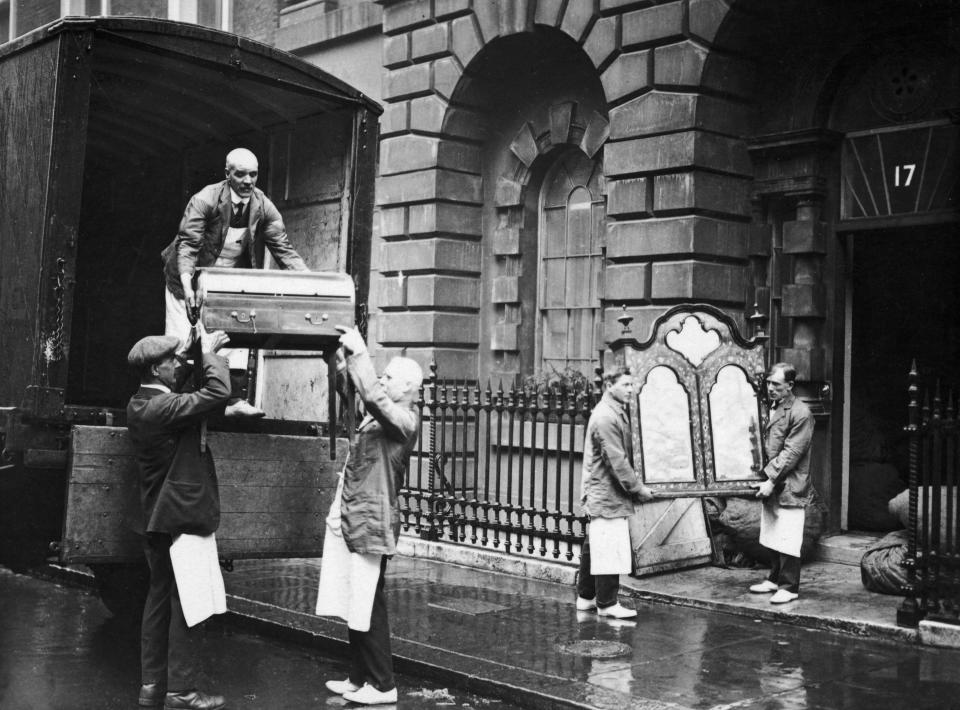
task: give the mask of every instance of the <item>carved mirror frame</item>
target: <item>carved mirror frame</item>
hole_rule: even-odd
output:
[[[761,403],[766,362],[765,337],[743,338],[733,318],[709,304],[684,304],[672,308],[656,320],[649,339],[642,343],[626,336],[610,344],[617,365],[629,367],[636,387],[630,411],[636,469],[646,483],[665,497],[736,495],[750,492],[750,484],[762,480],[760,472],[765,464],[762,441],[764,414]],[[713,395],[730,392],[722,409]],[[689,447],[689,465],[679,459]],[[658,389],[656,399],[648,398]]]

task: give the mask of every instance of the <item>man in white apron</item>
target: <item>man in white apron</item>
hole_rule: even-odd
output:
[[[582,547],[578,578],[576,607],[578,611],[596,610],[598,615],[622,619],[634,618],[637,614],[636,610],[623,607],[618,601],[619,575],[631,572],[633,552],[630,539],[628,519],[634,512],[634,503],[652,500],[655,493],[644,484],[632,463],[632,437],[625,409],[633,392],[633,377],[626,368],[617,368],[604,374],[605,393],[592,412],[586,428],[581,487],[581,503],[586,514],[590,517],[589,528]]]
[[[793,393],[797,370],[788,363],[779,363],[772,366],[766,380],[770,406],[769,417],[764,432],[764,444],[768,462],[763,471],[768,480],[756,485],[758,498],[763,499],[759,542],[772,552],[771,571],[767,579],[750,587],[752,594],[773,593],[770,602],[778,605],[798,599],[801,566],[800,553],[803,537],[806,506],[813,494],[809,472],[811,443],[814,429],[814,418],[808,406]]]
[[[256,185],[259,173],[258,159],[251,151],[237,147],[226,156],[225,180],[207,186],[192,196],[184,212],[177,235],[161,256],[164,260],[166,320],[165,334],[178,337],[185,346],[192,334],[187,310],[202,305],[203,295],[192,287],[196,267],[259,268],[263,266],[264,248],[268,248],[281,269],[307,270],[305,263],[289,242],[280,213],[272,202]],[[229,364],[232,392],[224,414],[233,417],[262,417],[265,413],[248,402],[248,349],[229,349],[222,352]]]
[[[210,449],[200,446],[202,417],[224,405],[230,393],[227,363],[216,351],[228,340],[222,330],[201,335],[203,382],[197,392],[176,393],[180,364],[178,352],[182,343],[174,336],[147,336],[134,345],[128,356],[128,364],[139,371],[141,384],[127,406],[127,426],[138,464],[144,553],[151,573],[141,628],[141,670],[140,707],[163,707],[167,710],[218,710],[226,705],[223,696],[201,693],[195,686],[198,665],[197,628],[210,615],[227,611],[214,534],[221,520],[218,484]]]
[[[378,377],[359,330],[338,325],[343,358],[342,369],[352,382],[366,410],[350,449],[338,494],[327,520],[328,533],[325,539],[316,614],[343,617],[348,623],[350,667],[347,679],[326,681],[327,689],[353,703],[365,705],[396,704],[398,697],[391,656],[389,619],[384,589],[387,560],[395,554],[401,525],[397,491],[420,432],[420,418],[416,404],[423,377],[421,366],[407,357],[393,357]]]

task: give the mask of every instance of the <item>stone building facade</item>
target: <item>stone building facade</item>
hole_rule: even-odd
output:
[[[817,486],[831,509],[834,527],[864,527],[865,500],[888,495],[874,464],[898,469],[907,372],[914,356],[932,373],[947,370],[959,352],[956,277],[956,154],[960,34],[956,5],[937,1],[830,2],[814,0],[382,0],[374,3],[298,3],[282,9],[276,44],[316,62],[346,65],[342,78],[362,84],[383,104],[370,336],[386,355],[401,352],[437,365],[448,378],[495,380],[568,368],[590,372],[606,342],[619,336],[624,308],[641,340],[657,316],[677,302],[710,302],[731,314],[746,330],[755,305],[766,318],[773,360],[790,360],[799,370],[799,390],[817,411]],[[380,46],[381,85],[369,83],[371,42]],[[343,62],[354,46],[358,62]]]

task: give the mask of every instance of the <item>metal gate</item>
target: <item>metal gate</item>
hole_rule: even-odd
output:
[[[916,626],[922,618],[960,624],[960,510],[957,497],[960,466],[960,431],[957,419],[955,391],[938,383],[922,390],[915,361],[909,376],[909,418],[906,430],[909,436],[909,502],[907,566],[907,583],[904,590],[905,598],[898,609],[897,622],[904,626]]]

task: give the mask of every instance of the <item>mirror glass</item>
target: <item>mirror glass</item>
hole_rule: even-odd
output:
[[[761,437],[756,394],[750,385],[743,370],[733,365],[728,365],[719,370],[716,381],[709,395],[711,428],[714,453],[715,477],[717,481],[730,481],[757,478],[761,467]]]
[[[649,483],[684,482],[695,482],[690,424],[689,397],[673,370],[664,366],[657,366],[650,370],[639,394],[640,428],[641,447],[644,469],[644,480]]]

